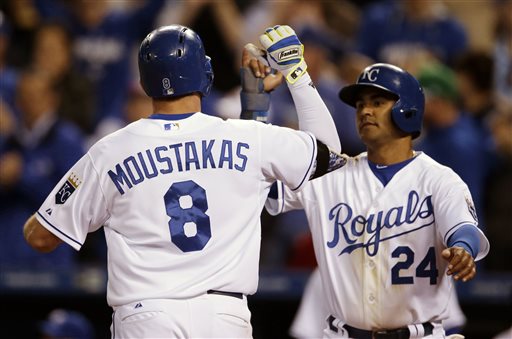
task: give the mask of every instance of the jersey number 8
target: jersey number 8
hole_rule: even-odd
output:
[[[164,196],[164,200],[166,208],[166,212],[170,219],[168,224],[171,236],[171,240],[178,248],[184,252],[201,251],[205,246],[211,237],[211,228],[209,216],[205,213],[208,209],[206,191],[199,185],[193,181],[189,180],[187,181],[177,182],[172,184]],[[185,227],[188,223],[195,224],[196,230],[196,234],[192,236],[186,236]],[[185,203],[182,202],[184,197],[190,197],[191,201],[191,206],[184,207]]]

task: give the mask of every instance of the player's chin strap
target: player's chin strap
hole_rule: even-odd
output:
[[[335,170],[344,166],[347,162],[347,157],[332,150],[326,145],[320,141],[316,140],[318,150],[315,165],[315,171],[311,174],[310,181],[325,174]]]

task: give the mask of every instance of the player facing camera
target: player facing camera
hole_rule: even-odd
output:
[[[402,131],[407,134],[411,134],[413,139],[418,137],[421,132],[425,102],[423,90],[418,81],[409,73],[396,66],[388,64],[379,63],[370,66],[363,70],[359,76],[356,83],[342,88],[339,94],[341,100],[353,107],[358,111],[358,120],[364,115],[362,111],[364,102],[363,97],[373,98],[374,95],[378,95],[384,99],[395,102],[391,108],[391,118],[394,124]],[[368,95],[368,89],[376,89],[373,95]],[[359,122],[359,126],[366,126],[366,124]]]
[[[462,338],[460,335],[447,336],[444,326],[454,291],[453,281],[467,282],[476,276],[475,262],[485,257],[489,251],[489,242],[479,227],[471,194],[467,185],[452,169],[437,162],[424,152],[414,151],[412,142],[421,132],[425,101],[422,88],[413,76],[394,65],[377,63],[364,69],[353,84],[340,90],[340,99],[356,109],[358,129],[367,150],[354,157],[343,155],[344,160],[339,168],[309,183],[298,193],[276,183],[275,192],[268,197],[265,206],[270,215],[275,215],[297,209],[304,209],[308,220],[322,283],[322,292],[328,301],[325,311],[329,314],[324,324],[322,338]],[[259,37],[268,54],[274,57],[272,66],[289,75],[295,69],[278,62],[281,50],[297,46],[293,30],[286,26],[275,26]],[[298,115],[300,128],[323,137],[336,147],[339,139],[336,129],[325,116],[320,116],[312,109]],[[291,79],[286,78],[290,89],[294,88]],[[292,94],[295,103],[305,98],[298,98]],[[309,78],[301,83],[307,87]],[[305,66],[296,62],[297,67]]]

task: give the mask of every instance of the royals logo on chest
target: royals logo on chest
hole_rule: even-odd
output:
[[[435,221],[431,194],[423,197],[413,190],[408,193],[407,199],[402,206],[393,206],[380,210],[370,210],[366,215],[359,215],[355,213],[353,208],[348,204],[343,202],[336,204],[329,212],[329,219],[332,223],[333,235],[331,240],[326,243],[329,248],[335,248],[341,243],[343,247],[338,255],[348,254],[359,248],[364,248],[369,256],[375,256],[378,252],[380,243],[413,232],[417,231],[425,227],[433,226]]]

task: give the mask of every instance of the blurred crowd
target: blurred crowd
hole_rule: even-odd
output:
[[[364,67],[375,62],[393,63],[409,71],[419,79],[426,92],[424,131],[414,147],[456,171],[469,186],[476,205],[481,227],[491,241],[491,252],[482,265],[485,270],[512,271],[507,249],[512,245],[511,211],[512,173],[512,0],[466,2],[452,1],[318,1],[206,0],[188,1],[156,0],[4,0],[0,6],[0,192],[0,270],[14,268],[72,270],[85,264],[106,266],[106,252],[102,234],[93,235],[79,254],[66,245],[51,254],[38,254],[24,243],[21,225],[40,205],[48,193],[67,170],[95,141],[126,124],[151,114],[151,103],[139,87],[136,64],[137,49],[144,36],[155,27],[174,23],[186,25],[198,32],[212,61],[215,77],[212,93],[203,101],[204,113],[235,119],[240,114],[239,73],[241,50],[247,42],[256,43],[258,35],[268,26],[285,23],[294,28],[304,44],[308,70],[336,123],[344,153],[355,155],[365,150],[356,133],[353,109],[338,100],[338,91],[343,85],[353,82]],[[296,211],[277,217],[262,214],[263,227],[261,263],[262,268],[314,268],[316,264],[304,212]],[[298,122],[292,99],[285,85],[273,91],[269,121],[274,124],[298,128]]]

